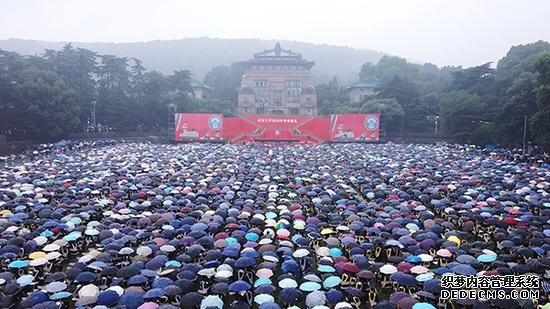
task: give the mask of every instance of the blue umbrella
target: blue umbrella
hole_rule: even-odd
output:
[[[19,286],[23,287],[28,285],[32,283],[34,279],[35,278],[31,275],[24,275],[20,277],[15,281],[19,284]]]
[[[40,303],[39,303],[31,307],[31,309],[59,309],[59,305],[56,302],[52,301],[48,301]]]
[[[255,294],[273,294],[277,289],[274,285],[270,284],[265,284],[258,286],[254,291]]]
[[[411,255],[407,257],[406,256],[405,261],[406,261],[410,263],[418,263],[422,262],[422,259],[419,257],[415,255]]]
[[[249,283],[242,280],[239,280],[229,284],[228,289],[229,291],[236,292],[242,292],[250,290],[252,286]]]
[[[459,275],[469,276],[473,276],[476,275],[477,271],[472,267],[469,265],[461,264],[452,268],[451,270],[455,273]]]
[[[128,280],[128,284],[131,285],[142,285],[148,282],[148,278],[142,275],[137,275],[130,277]]]
[[[323,282],[323,287],[329,289],[338,286],[341,282],[342,281],[340,277],[336,276],[328,276]]]
[[[152,282],[151,288],[159,288],[163,289],[175,283],[174,282],[172,279],[165,277],[161,277]]]
[[[241,253],[241,256],[255,259],[259,257],[260,257],[260,253],[255,250],[251,249],[247,250],[243,250]]]
[[[254,288],[256,288],[262,285],[268,284],[272,284],[272,281],[268,278],[258,278],[254,283]]]
[[[201,303],[204,298],[204,296],[196,292],[189,292],[183,296],[180,303],[183,304],[185,304],[186,307],[192,308],[193,306],[197,306]]]
[[[235,265],[236,268],[247,268],[256,265],[256,261],[252,258],[248,257],[240,257],[240,258],[236,260],[234,265]]]
[[[130,309],[136,309],[145,302],[143,296],[136,292],[131,291],[125,293],[119,298],[118,305],[125,306],[125,308]]]
[[[106,290],[108,291],[101,292],[98,297],[97,301],[97,305],[101,305],[109,307],[113,306],[118,302],[119,298],[119,294],[112,290]]]
[[[222,255],[229,257],[238,257],[240,249],[236,247],[228,246],[229,247],[225,247],[222,252]]]
[[[405,286],[416,286],[417,284],[416,278],[411,275],[399,272],[397,272],[392,275],[392,280],[393,280],[400,285]]]
[[[283,303],[288,304],[293,304],[299,302],[301,298],[302,299],[303,295],[300,290],[299,290],[295,288],[285,288],[280,291],[278,295],[278,299],[282,301]]]
[[[24,260],[15,260],[8,264],[8,267],[11,268],[19,269],[27,267],[29,264],[29,262]]]
[[[329,273],[336,272],[335,268],[331,266],[327,265],[319,265],[318,267],[318,271],[324,273]]]
[[[96,275],[90,272],[81,272],[75,277],[74,281],[78,282],[79,283],[88,283],[92,282],[96,279]]]
[[[432,279],[424,282],[423,287],[424,290],[435,294],[439,294],[441,290],[441,281],[437,279]]]
[[[479,262],[488,263],[494,262],[496,260],[496,256],[491,254],[482,254],[478,256],[477,259]]]
[[[159,298],[165,295],[164,290],[160,288],[154,288],[147,291],[146,292],[143,296],[144,300],[145,299]]]
[[[156,256],[147,262],[145,264],[145,268],[151,270],[157,270],[162,268],[168,260],[169,260],[167,256],[163,255],[158,255]]]
[[[336,289],[330,289],[325,293],[328,301],[333,304],[335,304],[344,300],[345,298],[344,294],[340,291]]]
[[[63,292],[58,292],[51,295],[50,298],[52,300],[57,300],[66,298],[74,296],[73,295],[73,294],[69,292],[65,291],[61,291]]]
[[[303,291],[308,292],[316,291],[321,289],[321,285],[320,284],[316,282],[312,282],[308,281],[309,282],[302,282],[304,283],[300,284],[299,289]]]
[[[287,260],[283,262],[281,266],[281,271],[284,273],[291,273],[296,274],[300,272],[301,270],[301,268],[299,264],[294,260]]]

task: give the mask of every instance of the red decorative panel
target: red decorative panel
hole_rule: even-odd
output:
[[[247,141],[286,141],[319,143],[329,141],[377,141],[379,137],[379,114],[339,114],[328,117],[294,116],[277,116],[247,115],[242,117],[226,118],[219,114],[176,114],[176,128],[175,137],[176,141],[191,140],[222,139],[235,143]]]
[[[223,138],[223,127],[224,117],[220,114],[186,114],[182,113],[180,114],[176,114],[175,141],[194,140],[221,139]]]
[[[362,140],[377,141],[379,138],[379,114],[338,114],[330,116],[330,139],[335,141],[340,140]]]

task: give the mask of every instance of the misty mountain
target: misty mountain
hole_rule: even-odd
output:
[[[91,50],[103,54],[110,54],[122,57],[130,57],[142,60],[144,65],[147,69],[169,74],[176,70],[185,69],[191,70],[194,78],[202,80],[206,73],[212,68],[218,65],[229,65],[236,61],[242,61],[250,59],[254,53],[273,48],[276,42],[280,42],[282,47],[302,54],[305,59],[317,62],[312,71],[317,83],[327,82],[335,75],[343,82],[349,82],[357,79],[361,65],[367,62],[376,63],[385,54],[372,50],[322,44],[316,44],[294,41],[285,41],[250,39],[222,39],[202,37],[203,38],[189,38],[174,40],[160,40],[144,42],[126,43],[95,43],[71,42],[74,46]],[[24,55],[42,55],[45,49],[59,50],[66,42],[54,42],[18,39],[0,40],[0,49],[17,52]]]

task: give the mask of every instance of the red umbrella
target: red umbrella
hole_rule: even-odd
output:
[[[515,219],[511,217],[505,217],[503,221],[509,225],[516,225],[517,223],[516,219]]]
[[[349,261],[346,257],[343,256],[333,257],[333,262],[334,264],[345,263]]]
[[[397,302],[397,305],[402,309],[412,309],[414,305],[415,304],[419,302],[419,301],[411,297],[405,297],[403,298]]]
[[[228,238],[228,234],[224,232],[219,232],[221,233],[217,233],[214,237],[214,240],[224,239]]]
[[[228,224],[224,227],[227,229],[238,229],[239,227],[239,225],[235,223],[232,223]]]
[[[357,273],[361,270],[360,269],[357,265],[353,263],[347,262],[342,265],[342,270],[346,272],[353,273]]]
[[[364,279],[370,280],[375,278],[375,276],[373,272],[369,270],[360,270],[357,274],[358,277]]]
[[[414,266],[413,265],[407,262],[401,262],[397,264],[396,267],[399,272],[410,273],[410,269]]]

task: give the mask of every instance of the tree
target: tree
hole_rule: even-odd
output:
[[[344,93],[339,85],[339,81],[335,75],[328,84],[321,84],[316,86],[317,97],[319,113],[323,115],[327,115],[334,114],[340,112],[349,104],[348,99]]]
[[[11,133],[19,137],[38,139],[44,138],[49,139],[59,137],[77,128],[80,123],[78,116],[78,106],[74,100],[74,92],[70,91],[64,82],[55,73],[29,67],[23,69],[11,76],[2,101],[9,104],[2,104],[2,113],[0,113],[0,127],[2,131]]]
[[[418,131],[418,128],[413,125],[417,119],[425,119],[425,115],[419,114],[417,109],[418,101],[420,94],[417,84],[413,80],[397,75],[393,77],[385,80],[379,88],[379,91],[376,97],[379,98],[396,99],[402,107],[407,116],[400,125],[404,126],[400,129],[410,129]],[[425,124],[425,121],[421,122]]]
[[[512,84],[501,97],[502,100],[496,108],[495,116],[493,118],[494,124],[492,128],[494,129],[493,138],[492,142],[508,145],[518,144],[522,142],[523,137],[524,117],[531,117],[536,111],[536,89],[537,85],[535,73],[525,72],[514,80]]]
[[[488,121],[483,117],[481,111],[484,110],[485,103],[480,96],[468,92],[464,90],[460,90],[458,91],[453,91],[443,95],[441,99],[441,109],[443,129],[450,134],[465,141],[471,141],[474,131],[482,124]]]
[[[242,76],[244,73],[245,68],[243,63],[239,62],[234,62],[230,67],[223,65],[214,67],[207,73],[204,79],[204,84],[208,86],[213,90],[216,97],[220,99],[237,103],[238,91],[240,85]]]
[[[395,77],[399,77],[405,79],[416,79],[420,71],[419,65],[415,64],[408,63],[407,60],[399,57],[391,56],[383,56],[380,60],[376,66],[375,73],[376,71],[376,77],[380,80],[387,80]]]
[[[228,101],[215,98],[209,98],[205,99],[192,99],[189,104],[187,112],[200,113],[217,113],[222,114],[229,117],[236,116],[236,105]]]
[[[399,127],[400,129],[399,122],[403,120],[403,116],[406,114],[402,107],[396,99],[372,99],[363,103],[357,112],[364,113],[378,113],[383,116],[386,123],[385,127],[386,126],[389,130],[389,132],[396,132]]]
[[[191,80],[191,72],[188,70],[178,70],[173,73],[169,78],[171,83],[171,89],[175,91],[180,95],[189,95],[193,90],[192,91]]]
[[[531,124],[535,139],[545,150],[550,151],[550,53],[545,53],[538,58],[535,65],[536,70],[538,73],[537,77],[538,81],[537,96],[537,110],[532,119]]]
[[[452,73],[453,81],[451,86],[451,90],[466,90],[472,93],[475,93],[481,96],[495,94],[495,77],[495,70],[490,67],[491,61],[482,65],[473,67],[467,69],[455,71]]]
[[[65,84],[74,91],[76,104],[78,104],[80,112],[79,118],[82,125],[85,125],[90,116],[90,109],[92,101],[96,100],[97,93],[96,89],[97,87],[96,80],[98,72],[98,57],[96,53],[86,49],[78,48],[74,48],[70,43],[65,45],[60,51],[46,50],[42,59],[45,60],[44,65],[39,64],[37,60],[33,64],[41,69],[50,70],[54,72],[65,81]]]
[[[499,82],[505,88],[510,87],[514,79],[516,78],[525,72],[535,73],[535,64],[537,60],[542,54],[550,52],[550,43],[542,41],[538,41],[533,43],[511,47],[506,56],[499,60],[497,66],[497,71],[496,71]]]
[[[128,130],[138,126],[138,120],[137,111],[133,106],[130,96],[131,90],[131,73],[128,68],[128,58],[118,57],[111,55],[102,55],[98,57],[102,60],[98,68],[98,96],[96,109],[97,119],[98,123],[112,127],[118,130]]]
[[[362,65],[359,74],[360,81],[361,80],[377,79],[378,77],[377,73],[376,66],[369,62],[366,63]]]

